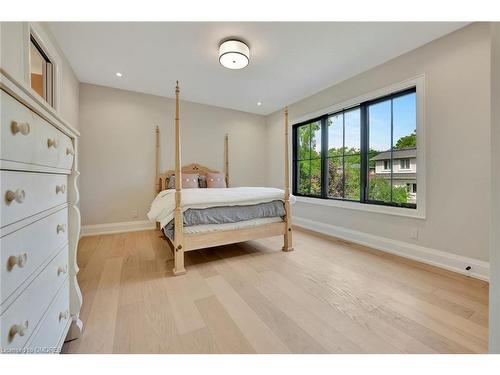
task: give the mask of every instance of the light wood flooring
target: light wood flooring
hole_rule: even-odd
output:
[[[281,253],[282,238],[278,237],[186,253],[187,275],[172,276],[172,254],[157,230],[81,238],[78,252],[79,280],[84,300],[81,315],[84,324],[82,338],[66,343],[63,348],[64,353],[481,353],[487,351],[487,332],[488,284],[450,272],[338,240],[329,239],[296,229],[294,235],[295,252]]]

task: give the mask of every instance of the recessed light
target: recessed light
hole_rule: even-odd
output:
[[[257,101],[257,106],[261,106],[262,104],[263,103],[259,101],[258,103]]]
[[[122,77],[122,73],[118,72],[117,72],[114,74],[118,77]]]

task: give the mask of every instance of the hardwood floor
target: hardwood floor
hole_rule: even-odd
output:
[[[81,271],[78,276],[84,300],[81,316],[84,323],[84,333],[80,339],[65,343],[63,353],[483,353],[487,351],[488,297],[488,284],[450,272],[338,240],[328,239],[297,229],[294,234],[294,252],[281,253],[282,238],[278,237],[186,253],[187,275],[174,277],[172,273],[172,254],[157,230],[81,238],[77,260]]]

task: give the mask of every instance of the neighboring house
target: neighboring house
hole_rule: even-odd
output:
[[[417,148],[406,148],[408,149],[394,150],[392,152],[392,158],[394,165],[392,169],[392,185],[398,187],[405,186],[408,192],[408,203],[416,203],[417,187],[416,169],[417,155]],[[390,183],[391,177],[391,151],[384,151],[369,160],[375,161],[375,169],[370,169],[370,177],[381,177],[385,179]]]

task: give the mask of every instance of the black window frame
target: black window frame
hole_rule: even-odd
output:
[[[295,196],[326,200],[332,200],[343,201],[366,204],[414,209],[418,208],[416,203],[406,203],[388,202],[372,200],[368,199],[369,169],[369,125],[368,110],[369,106],[384,101],[391,100],[391,108],[393,99],[413,93],[417,94],[417,87],[415,86],[401,90],[370,100],[364,101],[359,104],[340,109],[293,125],[292,130],[292,191]],[[328,118],[337,115],[357,109],[358,107],[360,111],[360,157],[361,161],[360,182],[360,201],[352,199],[329,197],[327,192],[328,180]],[[299,162],[297,158],[297,130],[302,126],[320,121],[321,127],[321,196],[301,194],[297,192],[298,179],[298,175],[297,171]],[[391,119],[391,143],[392,143],[393,124]],[[395,164],[391,156],[391,171]],[[345,190],[345,176],[343,176],[344,181],[344,185],[343,189]],[[393,145],[391,144],[391,155],[393,150]],[[391,187],[392,183],[392,170],[391,177]],[[418,137],[417,139],[417,150],[418,148]]]
[[[310,164],[314,160],[320,160],[321,166],[321,188],[320,195],[315,195],[310,193],[311,189],[311,186],[309,186],[309,194],[304,196],[315,198],[322,198],[325,192],[324,179],[324,157],[323,159],[324,140],[323,133],[325,129],[324,126],[323,116],[314,118],[301,124],[301,126],[309,125],[314,124],[312,123],[320,122],[321,136],[321,153],[320,158],[297,159],[297,130],[300,126],[295,126],[294,124],[293,130],[292,143],[293,147],[292,170],[293,180],[292,187],[292,191],[296,191],[297,187],[297,183],[299,178],[297,170],[297,167],[300,161],[309,161]],[[310,143],[309,148],[311,153],[312,148]],[[308,177],[311,178],[311,173]]]

